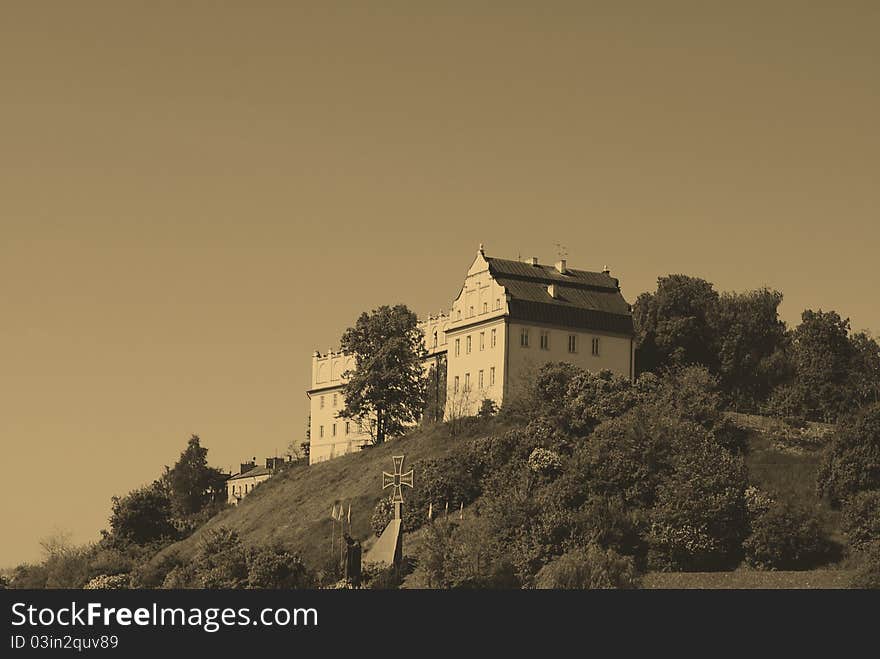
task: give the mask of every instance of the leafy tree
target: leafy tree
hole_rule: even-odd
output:
[[[778,308],[783,298],[783,294],[775,290],[762,289],[741,293],[725,293],[720,296],[710,310],[709,318],[714,344],[713,350],[717,360],[717,370],[722,388],[736,404],[753,409],[756,403],[766,399],[774,387],[786,375],[787,363],[785,352],[787,337],[785,323],[779,319]]]
[[[113,536],[122,541],[142,545],[165,538],[170,538],[176,534],[172,521],[171,499],[155,484],[131,492],[123,497],[113,497],[111,517],[109,521]]]
[[[374,443],[378,444],[403,432],[407,424],[416,422],[426,405],[427,380],[421,363],[426,353],[416,315],[403,305],[380,307],[369,314],[362,313],[353,327],[346,330],[341,341],[342,350],[355,357],[355,369],[345,374],[349,379],[343,389],[345,405],[338,415],[370,423]]]
[[[851,381],[850,385],[856,398],[864,404],[880,403],[880,345],[868,332],[859,332],[850,337],[853,350],[853,362],[851,372]]]
[[[716,361],[710,317],[718,296],[711,283],[702,279],[681,274],[675,274],[658,278],[657,292],[640,294],[633,308],[637,339],[639,370],[644,371],[656,371],[664,367],[696,363],[713,367]]]
[[[874,404],[844,421],[835,433],[832,443],[825,453],[817,477],[817,488],[820,496],[826,496],[835,505],[860,492],[880,489],[880,404]]]
[[[166,474],[166,480],[170,493],[170,499],[175,514],[184,519],[196,514],[217,498],[221,498],[225,490],[225,476],[220,470],[207,466],[207,448],[200,447],[200,436],[193,434],[177,462]]]
[[[853,408],[853,401],[849,387],[850,373],[854,357],[854,348],[849,339],[849,319],[843,319],[835,312],[812,311],[808,309],[803,312],[801,324],[793,331],[792,356],[795,374],[793,385],[806,415],[816,420],[833,421]]]

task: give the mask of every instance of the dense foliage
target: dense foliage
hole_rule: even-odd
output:
[[[783,294],[768,289],[718,294],[709,281],[684,275],[671,275],[658,278],[657,290],[639,295],[633,310],[638,346],[637,364],[640,371],[658,373],[685,365],[703,365],[718,378],[726,404],[748,411],[762,410],[781,416],[833,422],[865,405],[880,402],[880,344],[866,332],[852,333],[849,321],[833,311],[804,310],[799,326],[789,330],[777,315]]]
[[[873,404],[846,420],[839,428],[824,457],[817,481],[819,494],[828,497],[833,504],[838,505],[847,498],[863,491],[880,490],[880,404]]]

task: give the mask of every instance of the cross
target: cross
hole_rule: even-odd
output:
[[[393,475],[383,471],[383,490],[389,487],[393,487],[392,504],[403,504],[402,487],[404,485],[413,488],[413,470],[411,469],[405,473],[402,472],[404,460],[404,456],[392,456],[394,467]]]

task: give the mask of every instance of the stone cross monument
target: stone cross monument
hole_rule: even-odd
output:
[[[398,568],[402,557],[403,540],[402,519],[402,509],[403,501],[402,490],[403,486],[413,488],[413,470],[403,473],[404,456],[393,456],[394,473],[383,472],[383,484],[382,489],[393,488],[392,493],[393,517],[376,542],[366,555],[365,562],[370,563],[384,563]]]

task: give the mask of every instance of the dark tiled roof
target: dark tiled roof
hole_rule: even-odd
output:
[[[509,304],[510,316],[515,319],[556,324],[571,327],[627,334],[633,334],[633,324],[630,306],[623,297],[618,287],[618,280],[606,274],[572,269],[562,275],[554,266],[536,265],[514,261],[487,257],[490,273],[499,284],[505,287],[511,298]],[[547,288],[550,283],[556,286],[556,297],[552,297]]]
[[[241,473],[232,476],[227,480],[232,480],[251,477],[254,476],[267,475],[271,475],[272,471],[263,466],[259,466],[249,470],[247,472]]]

